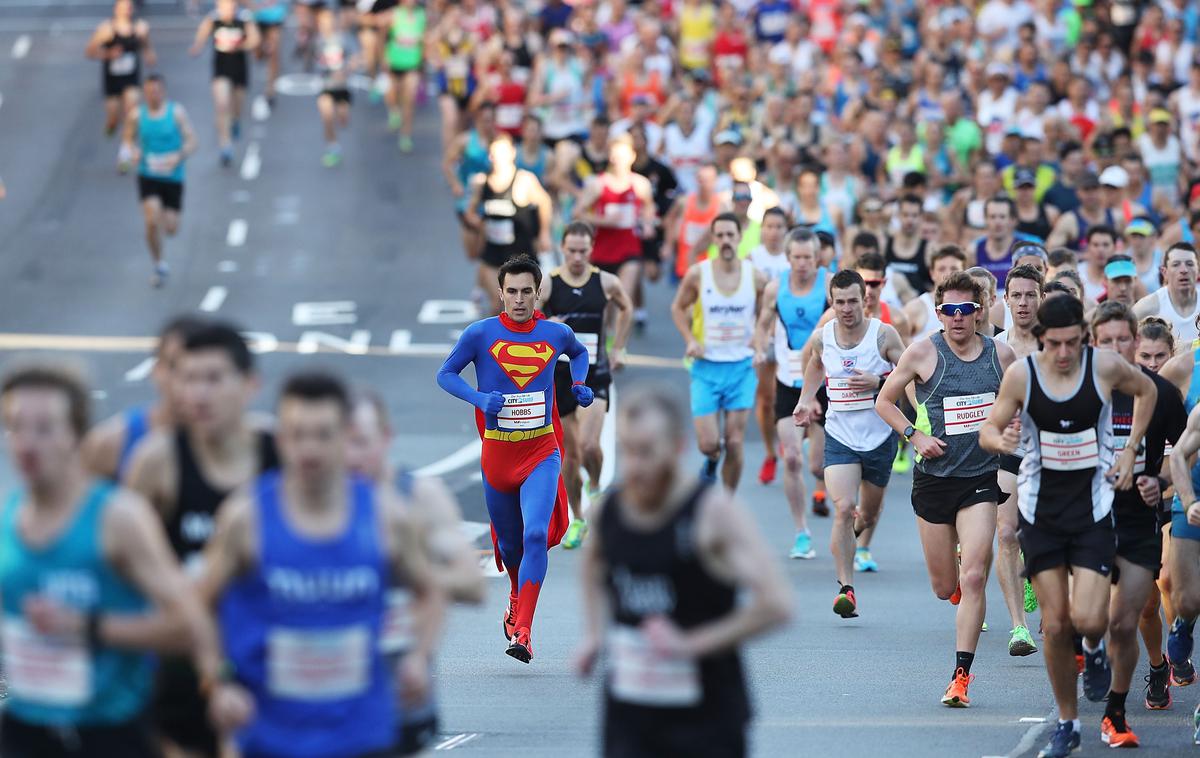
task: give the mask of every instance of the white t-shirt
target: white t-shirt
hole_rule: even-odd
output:
[[[994,96],[990,90],[985,90],[979,95],[977,107],[977,121],[984,131],[986,150],[995,156],[1000,153],[1004,136],[1009,127],[1015,124],[1016,107],[1019,95],[1014,88],[1008,87],[998,96]]]
[[[1183,162],[1182,147],[1178,138],[1173,134],[1169,135],[1165,145],[1161,148],[1155,146],[1149,134],[1142,134],[1137,141],[1137,146],[1150,176],[1150,182],[1155,193],[1164,193],[1173,204],[1179,199],[1178,178]]]
[[[758,244],[749,255],[749,260],[756,270],[766,275],[769,280],[778,279],[781,273],[789,271],[790,265],[786,253],[771,254],[763,244]]]

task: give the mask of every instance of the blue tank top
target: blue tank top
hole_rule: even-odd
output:
[[[518,169],[529,171],[537,177],[540,183],[545,184],[545,173],[549,151],[545,145],[540,145],[536,160],[532,162],[528,162],[525,158],[523,149],[517,151],[516,165]]]
[[[1189,386],[1185,399],[1185,408],[1189,414],[1195,407],[1200,400],[1200,348],[1193,351],[1193,357],[1194,363]]]
[[[276,2],[255,10],[254,15],[255,21],[259,23],[276,24],[282,24],[286,19],[288,11],[288,2]]]
[[[120,452],[116,472],[116,478],[118,482],[122,479],[132,457],[132,453],[136,446],[145,436],[149,429],[149,421],[146,409],[141,407],[134,407],[125,412],[126,433]]]
[[[22,508],[23,492],[13,493],[0,512],[0,590],[9,694],[5,704],[8,712],[26,723],[49,726],[83,726],[120,724],[137,718],[144,710],[152,690],[152,666],[148,655],[105,648],[89,651],[83,639],[75,643],[55,641],[52,646],[36,635],[22,618],[23,601],[39,594],[80,611],[119,614],[143,614],[148,605],[142,595],[117,573],[104,557],[101,543],[102,519],[114,489],[110,483],[97,483],[88,492],[73,522],[45,548],[28,547],[17,531],[18,515]],[[29,663],[40,658],[37,670],[26,671],[21,662]]]
[[[392,747],[398,723],[392,678],[379,647],[390,571],[380,539],[373,486],[360,478],[347,479],[350,514],[346,530],[338,536],[320,541],[297,534],[284,515],[281,473],[274,471],[261,475],[254,486],[260,555],[255,570],[233,582],[220,601],[219,614],[222,637],[237,678],[255,697],[256,717],[237,737],[245,752],[308,758],[363,754]]]
[[[468,133],[467,142],[462,154],[458,169],[458,179],[464,188],[468,188],[472,176],[478,173],[489,174],[491,169],[488,147],[481,140],[478,131],[472,128]],[[465,210],[466,206],[469,201],[470,192],[468,189],[459,201],[459,210]]]
[[[139,174],[144,177],[167,181],[180,182],[184,181],[184,163],[181,159],[172,170],[164,172],[157,164],[164,156],[181,151],[183,146],[183,135],[176,121],[175,103],[168,101],[165,106],[163,115],[156,118],[151,116],[148,107],[144,104],[139,107],[139,132],[142,154],[138,169]]]
[[[780,272],[778,293],[776,303],[777,314],[784,329],[787,347],[792,350],[802,349],[810,337],[826,307],[826,294],[824,286],[827,270],[821,266],[817,271],[815,280],[810,292],[798,297],[792,293],[789,285],[790,271]],[[802,381],[794,381],[794,386],[798,387],[802,385]],[[777,356],[777,360],[786,360],[786,356]]]

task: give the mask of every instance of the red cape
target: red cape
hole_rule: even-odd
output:
[[[559,473],[556,499],[548,527],[548,549],[559,544],[570,523],[570,514],[564,480]],[[563,435],[556,400],[552,400],[552,420],[556,445],[561,458],[563,454]],[[504,573],[504,568],[499,549],[495,528],[491,526],[491,535],[494,555],[498,571]],[[477,430],[481,440],[484,440],[485,420],[483,413],[476,408],[475,415]]]

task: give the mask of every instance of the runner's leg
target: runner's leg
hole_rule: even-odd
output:
[[[608,407],[608,401],[597,397],[591,406],[578,408],[575,414],[579,416],[580,430],[580,458],[591,483],[598,487],[604,460],[604,455],[600,439]]]
[[[577,408],[574,412],[560,416],[563,437],[562,476],[566,487],[570,509],[575,519],[583,519],[582,500],[581,451],[581,432],[580,413],[584,408]]]
[[[715,412],[698,416],[694,416],[693,421],[699,452],[708,460],[708,466],[715,470],[721,456],[721,439],[719,423],[719,414]]]
[[[218,146],[223,149],[229,148],[232,144],[231,129],[231,108],[232,88],[230,80],[224,77],[218,77],[212,81],[212,91],[214,103],[214,111],[218,141]]]
[[[1154,584],[1153,573],[1148,569],[1118,556],[1115,563],[1119,569],[1119,580],[1112,590],[1110,606],[1111,619],[1108,626],[1109,659],[1112,673],[1111,691],[1121,693],[1128,693],[1137,665],[1139,654],[1137,637],[1139,620]]]
[[[917,516],[917,525],[930,582],[934,595],[941,600],[949,600],[959,584],[959,570],[956,553],[958,537],[954,526],[949,524],[935,524]]]
[[[805,492],[803,478],[803,457],[801,433],[791,418],[779,419],[775,426],[782,450],[784,467],[783,476],[783,488],[796,532],[807,532]],[[774,385],[773,379],[760,380],[760,388],[765,382]]]
[[[1066,566],[1059,566],[1038,572],[1031,579],[1039,598],[1043,637],[1042,647],[1047,672],[1056,702],[1060,719],[1069,720],[1078,718],[1077,669],[1073,641],[1074,631],[1071,618],[1068,575]]]
[[[775,364],[770,362],[765,362],[756,369],[758,381],[755,398],[755,417],[763,439],[766,461],[777,458],[778,440],[776,427],[772,422],[774,418],[774,407],[776,387]]]
[[[996,526],[996,503],[979,503],[958,511],[956,518],[956,527],[958,542],[961,549],[961,565],[958,571],[962,597],[958,607],[956,621],[956,651],[975,654],[986,612],[986,591],[987,576],[992,560],[992,548]]]
[[[152,263],[156,266],[162,261],[162,244],[160,230],[160,221],[162,214],[162,206],[160,198],[156,196],[149,196],[142,201],[142,208],[144,220],[145,236]]]
[[[729,410],[724,412],[724,458],[721,471],[723,483],[731,491],[736,491],[743,468],[744,450],[744,437],[750,409],[743,410]]]
[[[548,552],[548,530],[558,491],[558,482],[561,470],[561,458],[556,450],[535,467],[520,487],[520,515],[523,522],[523,532],[522,536],[524,556],[520,567],[518,584],[517,627],[531,629],[539,593],[546,576]]]
[[[853,581],[853,560],[855,548],[854,530],[854,514],[856,510],[862,475],[861,464],[841,464],[832,466],[825,470],[826,483],[834,508],[834,518],[831,531],[831,542],[830,547],[834,560],[839,583],[843,585],[851,585]]]
[[[1008,500],[998,505],[996,518],[997,548],[995,571],[1013,627],[1028,626],[1024,609],[1024,588],[1021,574],[1022,568],[1019,545],[1016,534],[1017,528],[1017,512],[1016,475],[1004,470],[998,472],[998,481],[1002,492],[1010,494]]]
[[[1162,594],[1156,583],[1150,590],[1147,600],[1141,611],[1139,619],[1139,631],[1145,647],[1149,661],[1152,667],[1159,667],[1163,661],[1163,652],[1164,630],[1162,618],[1160,614]]]
[[[421,73],[417,71],[409,71],[402,76],[400,82],[401,87],[400,100],[400,111],[402,119],[401,134],[411,139],[414,130],[415,108]]]

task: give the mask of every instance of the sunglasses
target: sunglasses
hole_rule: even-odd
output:
[[[971,316],[981,309],[980,304],[972,302],[966,302],[964,303],[944,303],[938,307],[938,311],[943,315],[949,317],[953,317],[959,315]]]
[[[864,284],[868,287],[874,288],[883,286],[886,281],[884,277],[879,279],[864,279]]]

